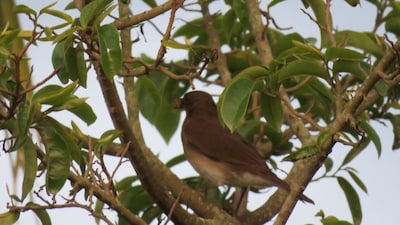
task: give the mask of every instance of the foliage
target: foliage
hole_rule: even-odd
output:
[[[376,7],[377,18],[372,31],[336,30],[330,10],[330,1],[302,1],[307,14],[320,29],[319,45],[298,33],[282,32],[270,14],[270,10],[283,2],[279,0],[271,1],[265,11],[255,1],[225,0],[226,11],[211,15],[208,1],[188,3],[172,0],[162,4],[152,1],[142,1],[152,7],[146,14],[129,15],[128,1],[95,0],[82,7],[78,18],[73,19],[74,2],[68,6],[69,11],[58,10],[51,4],[37,11],[26,5],[15,6],[13,11],[31,20],[33,28],[28,31],[2,24],[0,35],[0,102],[3,107],[0,111],[0,128],[5,135],[2,141],[6,153],[16,152],[24,157],[24,173],[21,196],[9,195],[13,201],[8,212],[0,214],[0,224],[13,224],[24,210],[33,210],[43,224],[52,224],[46,210],[59,207],[56,202],[27,202],[26,197],[34,191],[42,201],[45,194],[35,191],[35,184],[40,182],[37,176],[45,176],[45,189],[50,198],[56,198],[60,190],[70,181],[70,198],[62,207],[80,207],[87,210],[99,220],[113,224],[104,213],[105,204],[117,212],[120,224],[144,224],[166,219],[183,224],[198,224],[201,217],[226,224],[252,224],[266,222],[275,216],[284,203],[284,193],[278,192],[273,195],[274,205],[268,202],[254,212],[245,211],[233,218],[237,202],[230,188],[225,191],[215,188],[207,191],[207,198],[192,189],[203,186],[202,178],[188,178],[181,182],[169,169],[185,160],[181,155],[164,164],[147,148],[142,138],[138,117],[139,112],[155,126],[167,143],[178,128],[180,114],[170,104],[195,85],[194,81],[218,85],[224,88],[218,102],[220,117],[229,129],[238,131],[258,148],[265,158],[282,154],[286,160],[295,162],[288,178],[302,186],[307,186],[319,168],[325,172],[314,180],[334,177],[346,198],[355,225],[362,223],[362,208],[356,187],[367,193],[367,187],[350,164],[370,143],[374,145],[379,157],[382,153],[382,144],[378,133],[369,123],[374,120],[392,123],[394,133],[393,150],[400,147],[399,114],[393,109],[399,109],[399,75],[400,43],[391,40],[400,34],[400,6],[398,1],[367,1]],[[88,77],[91,73],[96,75],[114,126],[97,139],[85,133],[73,122],[71,128],[53,118],[55,112],[70,112],[89,126],[97,119],[95,105],[89,105],[84,98],[75,94],[78,88],[86,88]],[[132,57],[130,32],[132,28],[160,15],[169,9],[170,17],[158,53],[155,58],[145,55]],[[53,71],[41,81],[34,84],[30,83],[33,70],[26,74],[21,73],[22,64],[27,62],[25,55],[30,47],[44,42],[54,43],[52,58]],[[176,12],[190,7],[202,12],[202,16],[185,23],[172,32]],[[130,161],[137,174],[115,182],[114,174],[125,159]],[[350,147],[343,162],[335,162],[328,156],[338,144]],[[166,63],[164,59],[168,49],[181,49],[187,53],[187,58]],[[127,103],[127,115],[116,88],[116,78],[122,78]],[[110,172],[106,165],[107,155],[113,155],[121,158],[117,168]],[[322,224],[351,224],[331,216],[326,217],[320,212]],[[40,23],[43,16],[50,16],[63,21],[53,26]],[[15,39],[25,39],[24,47],[17,50],[10,47]],[[381,36],[377,31],[381,26],[394,37]],[[74,198],[83,192],[86,203],[80,203]],[[47,81],[56,76],[60,84],[51,84]],[[350,7],[359,5],[359,1],[346,1]],[[279,220],[286,221],[289,213],[279,215]],[[119,13],[119,20],[113,20],[116,9]],[[299,167],[309,168],[300,172]]]

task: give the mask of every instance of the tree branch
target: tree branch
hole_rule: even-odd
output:
[[[227,85],[230,82],[231,78],[231,74],[229,70],[228,69],[227,60],[225,55],[221,50],[221,45],[218,32],[217,31],[214,26],[212,17],[209,11],[209,1],[201,0],[200,3],[201,9],[204,19],[205,30],[206,30],[208,34],[211,47],[211,48],[216,50],[217,52],[217,60],[216,64],[218,72],[221,78],[222,82],[223,85]]]

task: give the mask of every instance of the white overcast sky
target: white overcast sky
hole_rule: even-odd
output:
[[[383,153],[379,160],[372,144],[350,165],[359,171],[359,175],[368,188],[368,195],[357,188],[363,209],[363,225],[388,224],[397,224],[400,219],[399,211],[400,197],[400,183],[398,174],[400,170],[399,151],[393,152],[391,148],[393,137],[391,126],[373,123],[382,139]],[[295,225],[311,223],[320,225],[319,218],[313,216],[321,209],[328,215],[333,215],[352,223],[351,215],[346,200],[335,179],[326,179],[308,185],[305,193],[315,201],[315,205],[299,203],[289,221],[288,225]],[[332,2],[335,27],[339,29],[353,29],[361,31],[368,31],[372,29],[375,14],[374,9],[366,1],[362,1],[362,5],[354,8],[349,6],[342,0]],[[87,96],[89,104],[94,105],[98,118],[94,125],[87,127],[75,117],[63,114],[56,114],[56,118],[68,125],[72,119],[84,128],[81,129],[95,136],[99,136],[103,132],[113,127],[105,110],[105,106],[96,80],[92,74],[88,81],[88,89],[79,89],[78,93],[82,96]],[[318,37],[318,28],[300,11],[303,7],[299,1],[291,1],[272,8],[272,15],[281,27],[294,27],[290,32],[296,31],[305,37]],[[167,146],[153,126],[143,121],[144,136],[148,145],[164,162],[182,152],[179,130]],[[39,46],[31,48],[29,52],[34,68],[34,81],[39,81],[52,71],[51,58],[52,44],[40,44]],[[81,224],[92,225],[96,224],[93,218],[89,216],[87,212],[80,210],[66,210],[62,209],[50,211],[53,224],[58,225]],[[6,189],[7,184],[10,190],[14,190],[11,174],[3,171],[10,171],[10,159],[8,155],[0,152],[0,162],[3,176],[0,180],[0,212],[6,211],[6,204],[9,200]],[[134,56],[144,52],[149,55],[155,56],[161,36],[157,35],[150,24],[145,23],[144,30],[147,41],[134,45]],[[173,169],[181,178],[196,174],[189,164],[185,163]],[[53,0],[32,1],[28,0],[16,0],[20,4],[25,4],[37,10],[53,2]],[[342,146],[337,144],[331,156],[339,163],[348,151]],[[249,202],[254,207],[266,198],[273,190],[263,194],[259,194],[252,197]],[[19,224],[32,224],[33,218],[32,213],[22,213]],[[127,164],[118,172],[119,178],[133,174],[133,169]],[[216,88],[197,85],[197,89],[209,91],[213,94],[219,94],[221,90]],[[168,51],[167,59],[179,58],[185,54],[180,51]],[[131,2],[133,13],[138,13],[147,8],[141,4],[135,5],[135,1]],[[163,18],[159,18],[153,22],[165,24],[169,15],[165,13]],[[25,29],[31,27],[25,16],[20,22]],[[63,9],[69,1],[58,1],[56,8]],[[287,171],[292,164],[285,162],[278,165],[283,169]],[[178,11],[177,17],[189,20],[182,11]],[[212,5],[215,12],[222,1],[217,1]],[[138,35],[143,39],[139,31],[133,30],[133,36]],[[53,18],[47,17],[42,20],[44,24]],[[16,188],[19,194],[21,184],[17,183]],[[266,6],[269,1],[262,1],[262,5]],[[116,160],[110,159],[113,164]]]

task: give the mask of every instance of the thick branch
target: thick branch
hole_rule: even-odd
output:
[[[201,0],[200,3],[201,9],[204,19],[205,30],[206,30],[208,34],[211,47],[211,48],[216,50],[218,55],[217,61],[216,64],[218,72],[221,77],[221,78],[223,85],[227,85],[230,82],[231,78],[231,74],[229,70],[228,69],[227,60],[225,55],[221,50],[221,45],[218,32],[217,31],[214,26],[212,17],[209,11],[209,6],[208,8],[209,1],[205,1]]]
[[[115,128],[122,132],[121,142],[126,145],[129,144],[127,155],[144,187],[149,193],[164,212],[168,212],[176,202],[176,196],[181,195],[182,201],[186,203],[197,213],[205,218],[218,219],[222,218],[227,222],[235,225],[235,220],[222,210],[205,200],[204,197],[190,188],[176,177],[148,148],[141,146],[133,133],[128,121],[121,103],[114,83],[106,77],[99,62],[95,60],[93,62],[108,110],[113,122]],[[194,215],[190,214],[179,205],[174,208],[172,215],[172,220],[177,224],[204,224],[206,221]]]
[[[272,59],[272,55],[270,47],[268,41],[265,36],[265,27],[263,24],[262,19],[261,12],[259,8],[259,1],[257,0],[248,0],[247,3],[248,11],[250,19],[251,29],[254,35],[254,38],[256,43],[258,54],[260,57],[261,61],[261,65],[265,66],[269,64],[270,63]]]

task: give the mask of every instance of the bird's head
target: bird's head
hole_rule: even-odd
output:
[[[208,115],[217,116],[217,111],[216,106],[213,100],[211,95],[205,92],[201,91],[193,91],[186,94],[185,94],[183,98],[176,101],[175,104],[175,108],[180,108],[185,110],[187,114],[187,116],[198,115]]]

